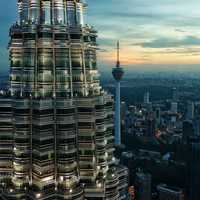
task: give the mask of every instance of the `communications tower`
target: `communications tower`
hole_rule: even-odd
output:
[[[123,69],[120,65],[120,60],[119,55],[120,51],[119,44],[119,40],[117,43],[117,61],[115,69],[114,67],[112,73],[114,78],[116,81],[116,90],[115,107],[115,144],[116,146],[120,146],[121,144],[121,119],[120,110],[121,96],[120,85],[122,78],[124,74],[124,70]]]

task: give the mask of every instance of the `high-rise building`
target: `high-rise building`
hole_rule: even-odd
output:
[[[195,130],[193,121],[189,120],[185,120],[184,122],[183,120],[183,133],[182,138],[185,143],[187,143],[187,142],[189,138],[190,137],[195,135]]]
[[[160,126],[161,122],[161,108],[159,107],[157,107],[154,112],[155,112],[156,128],[158,128]]]
[[[189,196],[189,200],[198,200],[200,196],[200,192],[198,187],[200,183],[200,174],[199,170],[200,166],[200,138],[197,136],[192,136],[194,137],[189,137],[188,142],[189,148],[188,146],[189,151],[188,158],[188,167],[189,175],[188,180],[190,191],[189,190],[190,195]]]
[[[121,103],[121,96],[120,83],[124,74],[124,70],[123,69],[120,65],[119,54],[119,41],[117,44],[117,61],[115,69],[114,67],[112,73],[114,78],[116,82],[116,90],[115,107],[115,144],[116,146],[120,146],[121,144],[121,112],[120,114],[121,108],[120,109]]]
[[[185,198],[184,199],[184,194],[182,190],[178,188],[173,188],[169,187],[166,185],[160,184],[162,185],[158,185],[157,188],[159,195],[159,200],[184,200]]]
[[[194,118],[194,114],[195,110],[194,102],[188,102],[187,104],[187,108],[186,119],[191,120],[195,119]]]
[[[152,178],[150,174],[141,172],[139,172],[136,174],[136,178],[135,182],[137,190],[137,195],[136,195],[138,200],[151,200],[152,194],[151,183],[152,185]]]
[[[173,102],[177,102],[179,99],[178,89],[175,87],[173,88],[172,89],[172,100]]]
[[[152,137],[150,138],[155,137],[156,127],[156,122],[154,118],[150,117],[146,119],[146,134],[144,134],[148,137]]]
[[[100,87],[96,56],[96,42],[97,32],[91,27],[84,24],[83,15],[86,5],[80,0],[18,0],[19,21],[10,28],[10,62],[11,66],[10,73],[10,100],[6,103],[2,99],[0,103],[4,108],[0,114],[0,124],[1,134],[0,141],[2,154],[0,154],[0,173],[9,174],[2,183],[3,191],[2,195],[4,199],[20,199],[41,200],[68,199],[78,200],[85,199],[89,200],[96,199],[116,200],[125,198],[127,169],[115,166],[113,127],[113,98]],[[5,111],[7,118],[3,119]]]
[[[144,97],[144,104],[149,104],[150,102],[150,93],[149,92],[145,92]]]
[[[171,112],[173,113],[177,113],[178,111],[178,103],[176,102],[171,102]]]
[[[196,136],[200,136],[200,119],[198,118],[196,118],[192,120],[194,125],[194,133]]]
[[[122,101],[121,104],[121,114],[120,112],[121,116],[121,121],[122,125],[125,125],[125,121],[127,112],[127,107],[126,102]]]

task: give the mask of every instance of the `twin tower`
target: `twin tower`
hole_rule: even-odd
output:
[[[96,41],[97,33],[94,29],[83,22],[83,11],[86,5],[79,0],[19,0],[18,4],[19,10],[19,21],[10,28],[10,84],[9,91],[0,95],[0,180],[3,199],[36,200],[118,200],[126,198],[127,176],[127,169],[117,164],[114,156],[113,115],[113,97],[103,90],[100,83],[96,57]]]
[[[83,11],[86,6],[87,5],[83,3],[78,0],[18,0],[19,14],[20,20],[20,24],[25,24],[30,23],[34,24],[55,25],[67,25],[69,26],[84,25],[83,18]]]

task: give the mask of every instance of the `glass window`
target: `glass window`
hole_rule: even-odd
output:
[[[72,66],[72,68],[81,68],[82,66],[82,50],[80,49],[72,49],[71,52]]]
[[[78,24],[83,26],[84,25],[83,12],[83,4],[81,3],[77,3],[77,10],[76,8],[77,12],[77,22]]]
[[[12,38],[15,39],[22,39],[22,34],[16,34],[16,33],[12,35]]]
[[[41,15],[42,13],[41,18],[43,24],[47,24],[47,25],[51,24],[51,2],[49,1],[42,1],[42,10]]]
[[[69,50],[67,49],[57,49],[55,53],[55,61],[56,67],[58,67],[64,69],[69,68]]]
[[[61,5],[60,6],[59,8],[58,6],[54,8],[54,23],[57,24],[64,24],[65,22],[64,16],[64,12],[63,7],[65,6]]]
[[[27,51],[28,52],[24,52],[23,57],[23,66],[26,68],[34,67],[35,65],[35,52]]]
[[[53,54],[50,49],[50,51],[45,51],[44,49],[44,53],[42,49],[41,49],[42,50],[38,52],[38,65],[40,69],[52,69],[53,65]]]
[[[56,34],[55,35],[55,40],[67,40],[68,38],[68,34],[64,33],[58,33]]]
[[[43,32],[39,32],[38,35],[39,38],[52,38],[52,33]]]
[[[34,40],[35,38],[35,34],[33,33],[24,33],[24,39]]]
[[[73,39],[81,39],[81,35],[79,34],[70,34],[70,38]]]
[[[69,1],[70,2],[66,2],[68,3],[67,8],[67,13],[68,25],[73,27],[74,26],[76,25],[76,19],[75,4],[74,3]]]
[[[11,59],[11,67],[22,67],[22,58],[18,57],[14,57],[14,55]]]
[[[44,70],[44,71],[39,72],[38,77],[38,81],[40,82],[44,82],[49,83],[47,82],[52,82],[53,80],[52,72],[48,70]]]

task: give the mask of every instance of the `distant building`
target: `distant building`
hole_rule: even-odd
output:
[[[131,115],[134,115],[137,109],[137,107],[132,105],[130,105],[128,109]]]
[[[200,119],[199,118],[195,118],[193,121],[195,131],[194,131],[196,136],[200,136]]]
[[[134,156],[135,155],[131,152],[123,152],[121,157],[121,161],[123,165],[129,167],[127,168],[131,168],[133,164]]]
[[[190,120],[185,120],[183,123],[183,134],[182,138],[185,143],[188,139],[188,137],[193,136],[195,131],[194,129],[194,125],[192,121]]]
[[[189,161],[188,165],[189,171],[189,176],[190,192],[190,196],[189,200],[199,200],[200,198],[200,192],[199,188],[200,182],[200,146],[200,138],[198,137],[190,137],[188,144],[189,144],[190,149],[190,153],[188,157]]]
[[[144,94],[144,104],[149,104],[150,102],[150,94],[151,93],[147,92]]]
[[[136,116],[137,107],[132,105],[131,104],[128,108],[127,115],[126,113],[126,118],[125,127],[126,133],[131,134],[135,133],[134,132],[134,124]]]
[[[175,102],[179,101],[178,100],[178,91],[176,87],[175,86],[172,90],[172,100]]]
[[[161,110],[158,106],[158,108],[156,108],[155,112],[156,126],[157,128],[161,123]]]
[[[137,192],[137,199],[140,200],[151,200],[151,195],[152,193],[151,188],[152,178],[150,174],[141,172],[138,172],[136,175],[135,186],[136,184]]]
[[[147,118],[146,124],[147,122],[146,135],[146,136],[150,137],[154,137],[155,136],[155,132],[156,128],[155,126],[156,124],[154,119],[152,118],[148,119]]]
[[[188,102],[187,107],[186,119],[192,120],[193,118],[194,120],[194,115],[195,107],[193,102]]]
[[[171,112],[173,113],[177,113],[178,111],[178,103],[176,102],[171,102]]]
[[[135,118],[134,120],[133,114],[132,116],[130,112],[126,117],[126,124],[125,122],[126,125],[125,130],[126,128],[126,133],[131,134],[135,133],[134,132],[134,124]]]
[[[157,188],[159,196],[159,200],[184,200],[184,195],[182,190],[180,189],[175,188],[171,188],[166,185],[160,184],[162,185],[158,185]]]
[[[125,120],[127,111],[126,102],[122,101],[121,104],[121,119],[123,126],[125,124]]]

